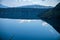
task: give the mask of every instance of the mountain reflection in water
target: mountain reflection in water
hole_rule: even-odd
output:
[[[60,40],[59,37],[60,39],[59,34],[52,26],[45,22],[41,20],[33,20],[19,19],[8,19],[0,18],[0,39],[3,40],[33,40],[31,39],[36,40],[41,40],[39,39],[43,40],[47,39],[45,40],[49,39],[47,40],[53,40],[51,39],[56,40]]]

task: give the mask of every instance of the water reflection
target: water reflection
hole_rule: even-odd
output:
[[[44,39],[53,40],[51,39],[55,40],[58,40],[60,38],[59,35],[59,34],[52,26],[45,22],[41,20],[30,20],[22,19],[24,20],[20,19],[4,19],[0,18],[0,40],[2,38],[4,40],[22,40],[20,39],[25,40],[26,39],[30,40],[35,39],[33,40],[37,39],[36,40],[40,39]]]

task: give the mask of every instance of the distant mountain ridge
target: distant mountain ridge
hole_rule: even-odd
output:
[[[7,8],[9,6],[7,6],[0,4],[0,8]]]
[[[39,17],[37,15],[40,14],[41,16],[43,14],[49,10],[52,9],[52,7],[50,8],[50,7],[46,7],[46,6],[40,6],[40,5],[30,5],[30,6],[28,5],[28,6],[23,6],[23,7],[0,8],[1,12],[0,12],[0,18],[12,18],[12,19],[38,19]],[[43,7],[42,9],[41,7]],[[28,6],[29,6],[29,7]]]
[[[26,5],[22,6],[14,7],[9,7],[9,8],[53,8],[51,6],[47,6],[39,5]],[[8,7],[9,6],[7,6],[0,4],[0,8],[8,8]]]
[[[39,5],[26,5],[24,6],[20,6],[20,8],[53,8],[51,6],[47,6]]]

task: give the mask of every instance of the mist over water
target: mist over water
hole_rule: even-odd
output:
[[[19,40],[24,39],[22,40],[26,39],[31,40],[32,39],[37,40],[42,39],[43,40],[45,39],[48,40],[46,39],[51,40],[58,40],[59,38],[59,34],[52,26],[45,22],[41,20],[33,20],[19,19],[8,19],[0,18],[0,38],[3,40]]]

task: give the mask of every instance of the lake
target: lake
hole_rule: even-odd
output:
[[[0,18],[0,39],[3,40],[59,40],[59,38],[60,34],[49,24],[42,20],[35,20],[21,19],[10,19]]]

